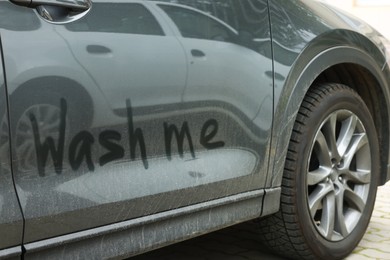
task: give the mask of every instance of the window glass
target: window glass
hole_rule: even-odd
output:
[[[271,57],[269,45],[269,25],[267,4],[267,0],[150,0],[158,2],[157,6],[164,11],[177,26],[183,37],[203,39],[228,42],[249,48],[266,56]]]
[[[90,12],[83,18],[75,22],[66,25],[67,29],[72,31],[87,32],[85,31],[100,32],[124,33],[135,34],[158,35],[164,35],[163,31],[153,15],[141,4],[117,3],[95,3]]]
[[[176,6],[190,7],[207,14],[219,21],[221,21],[239,32],[244,31],[251,34],[255,38],[261,38],[268,34],[268,15],[267,4],[265,0],[154,0],[152,1],[166,2],[167,5]]]

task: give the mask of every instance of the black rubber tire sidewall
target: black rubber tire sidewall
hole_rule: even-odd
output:
[[[375,200],[378,176],[379,172],[379,148],[376,131],[374,124],[369,111],[362,100],[355,93],[350,90],[344,88],[333,92],[325,97],[311,114],[307,121],[307,124],[302,135],[307,137],[302,139],[298,149],[298,162],[302,162],[296,165],[296,185],[295,189],[296,195],[296,205],[298,221],[301,227],[301,230],[308,246],[314,254],[321,258],[327,259],[342,258],[354,249],[364,234],[370,219]],[[344,109],[350,111],[357,115],[363,124],[369,139],[371,154],[371,161],[372,171],[369,194],[367,200],[366,206],[360,219],[354,230],[343,240],[335,242],[328,241],[318,232],[311,218],[308,207],[306,178],[307,164],[316,132],[326,118],[333,112]]]

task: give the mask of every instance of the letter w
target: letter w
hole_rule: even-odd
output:
[[[45,169],[48,156],[50,151],[51,154],[56,173],[61,175],[62,171],[64,148],[65,134],[66,122],[67,104],[65,99],[61,98],[60,103],[60,116],[59,133],[59,137],[57,146],[57,150],[55,146],[54,140],[51,136],[47,137],[43,143],[41,143],[41,136],[40,134],[37,120],[34,114],[28,114],[32,125],[35,147],[37,162],[38,172],[40,176],[45,176]]]

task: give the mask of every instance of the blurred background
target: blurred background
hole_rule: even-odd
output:
[[[366,21],[380,32],[387,38],[390,39],[390,0],[321,0],[324,2],[330,4],[346,11]]]

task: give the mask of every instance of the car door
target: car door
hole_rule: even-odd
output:
[[[0,257],[16,257],[22,255],[22,250],[23,220],[13,181],[11,166],[9,128],[6,92],[2,62],[0,64],[0,144],[0,231]],[[0,62],[2,58],[1,47],[0,49]],[[5,10],[0,10],[0,16],[1,18],[1,13]],[[2,21],[0,18],[0,25],[1,27]]]
[[[228,0],[204,1],[178,0],[173,3],[169,1],[152,1],[154,7],[163,13],[174,29],[184,48],[188,58],[188,78],[186,88],[183,95],[184,104],[202,104],[205,115],[214,119],[218,122],[223,139],[227,142],[224,148],[229,148],[232,158],[227,156],[225,174],[231,173],[237,170],[232,164],[238,164],[242,165],[240,179],[253,178],[250,182],[254,184],[253,188],[263,187],[266,176],[266,167],[268,160],[268,146],[272,122],[273,100],[273,81],[270,34],[268,24],[267,1],[255,0],[232,1]],[[249,156],[252,151],[256,158],[256,164],[250,164]]]
[[[10,123],[15,184],[25,218],[24,242],[27,249],[32,242],[149,215],[261,188],[265,183],[272,111],[272,81],[269,77],[271,69],[269,34],[268,29],[264,35],[262,53],[233,43],[214,42],[206,54],[218,51],[218,43],[222,44],[220,50],[228,49],[226,55],[236,51],[261,56],[264,63],[244,64],[237,76],[250,83],[239,85],[235,93],[229,84],[225,90],[220,83],[209,91],[204,84],[196,90],[194,73],[190,66],[196,61],[188,57],[188,51],[174,24],[159,7],[148,1],[121,0],[116,2],[100,0],[93,1],[90,10],[56,16],[55,7],[33,10],[0,0],[1,4],[9,11],[4,15],[7,20],[20,13],[24,21],[13,20],[13,28],[1,28],[9,99]],[[213,62],[215,70],[227,60],[222,52]],[[265,80],[254,87],[253,68]],[[203,70],[199,76],[214,82],[214,73]],[[234,1],[224,0],[229,10],[237,10]],[[233,71],[218,71],[219,82]],[[249,107],[243,95],[251,97]],[[242,76],[249,73],[248,81]],[[193,0],[192,4],[204,2]],[[255,105],[252,98],[259,101]],[[237,52],[234,57],[241,57]]]

